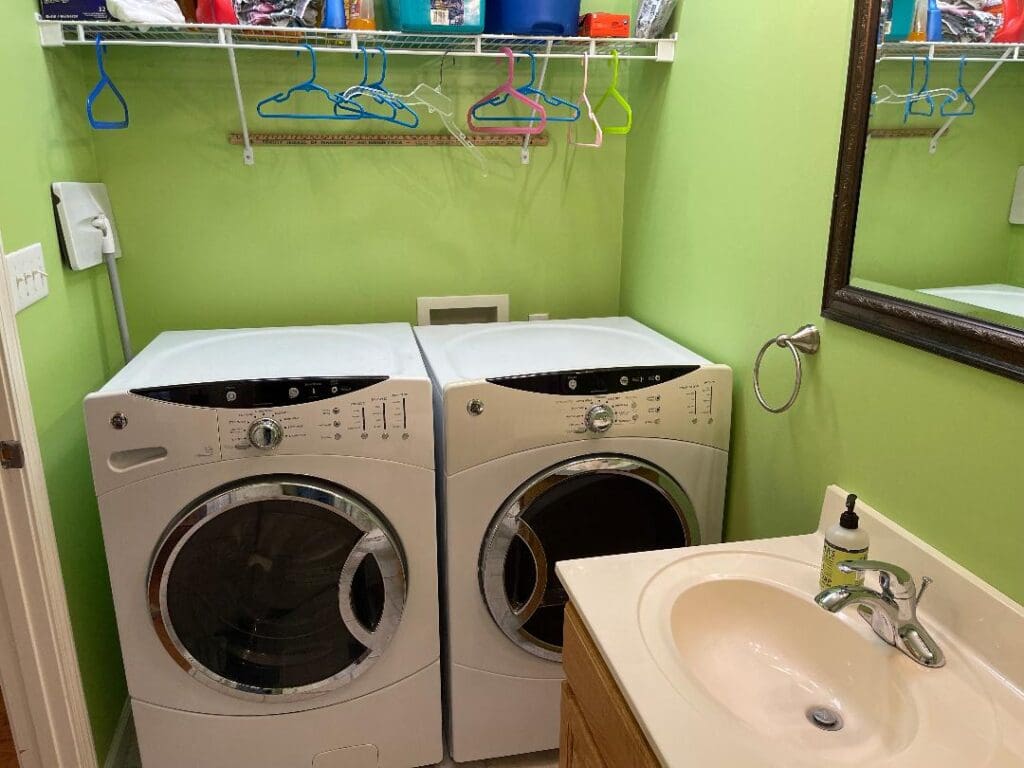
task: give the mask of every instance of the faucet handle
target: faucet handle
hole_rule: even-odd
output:
[[[916,590],[915,584],[909,572],[899,566],[882,561],[866,560],[861,561],[849,560],[838,563],[838,569],[845,573],[877,573],[883,592],[892,592],[891,587],[892,582],[896,582],[898,597],[908,597],[913,595]]]
[[[918,590],[917,595],[917,602],[919,603],[928,587],[933,583],[933,579],[928,576],[923,576],[921,580],[921,584]]]

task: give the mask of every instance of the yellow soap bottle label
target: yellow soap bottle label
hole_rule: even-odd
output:
[[[868,550],[850,551],[833,545],[826,541],[823,550],[821,571],[819,585],[822,590],[834,587],[850,586],[862,584],[864,579],[863,573],[845,573],[839,570],[838,563],[853,560],[866,560],[868,556]]]

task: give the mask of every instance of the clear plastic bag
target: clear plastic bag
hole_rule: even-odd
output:
[[[673,12],[678,4],[678,0],[640,0],[637,13],[636,36],[642,38],[655,38],[660,36],[664,31]]]
[[[235,0],[234,5],[240,24],[256,26],[298,27],[318,27],[322,3],[321,0]]]

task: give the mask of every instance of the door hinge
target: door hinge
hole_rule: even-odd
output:
[[[24,452],[21,443],[16,441],[0,441],[0,466],[4,469],[19,469],[24,468]]]

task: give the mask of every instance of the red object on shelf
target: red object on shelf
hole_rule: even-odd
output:
[[[1004,0],[1003,7],[1003,23],[992,40],[998,43],[1017,43],[1024,40],[1024,0]]]
[[[629,37],[630,25],[630,15],[606,13],[588,13],[580,19],[580,35],[586,37],[600,38]],[[1024,2],[1024,0],[1014,0],[1018,2]]]
[[[232,24],[237,25],[239,22],[232,0],[198,0],[196,7],[196,19],[199,23],[216,24]]]

